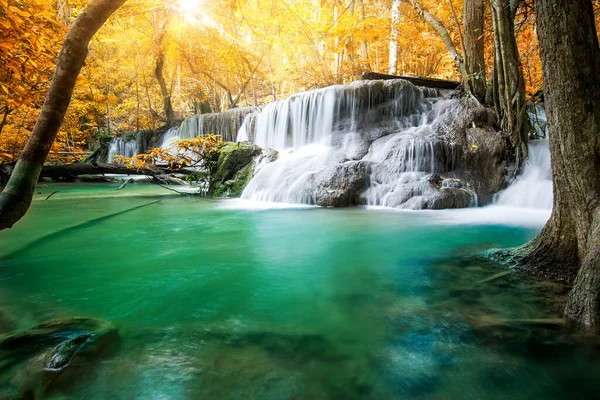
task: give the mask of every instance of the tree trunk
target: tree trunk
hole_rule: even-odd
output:
[[[465,67],[468,81],[468,85],[472,93],[480,99],[484,99],[486,93],[484,47],[484,0],[465,0],[463,12],[464,38]]]
[[[75,83],[87,55],[89,42],[93,36],[115,10],[119,8],[127,0],[91,0],[71,26],[66,36],[47,95],[33,130],[10,179],[0,196],[0,230],[11,227],[26,213],[30,205],[39,174],[63,120],[70,101]]]
[[[410,0],[410,4],[415,10],[436,32],[441,38],[449,55],[455,63],[456,66],[460,72],[463,82],[466,82],[467,73],[466,72],[463,56],[459,53],[445,26],[438,20],[425,8],[416,0]]]
[[[546,107],[548,121],[554,190],[554,209],[551,217],[539,236],[526,248],[528,252],[521,261],[523,267],[536,274],[555,276],[570,282],[576,276],[565,312],[566,317],[578,324],[596,330],[600,329],[600,115],[600,56],[591,0],[537,0],[536,7],[539,40],[543,70]]]
[[[171,96],[169,91],[165,80],[163,75],[164,59],[164,50],[161,45],[156,56],[155,67],[155,76],[158,82],[160,87],[163,100],[163,106],[167,121],[167,126],[172,126],[175,122],[176,118],[171,102]]]
[[[362,67],[366,70],[370,70],[369,60],[368,55],[368,45],[365,40],[361,40],[359,46],[359,50],[361,61]],[[365,19],[365,7],[364,0],[361,0],[359,15],[360,20],[362,23]]]
[[[390,38],[389,51],[388,74],[392,75],[397,73],[398,56],[398,43],[397,39],[399,31],[398,30],[398,25],[400,18],[400,11],[399,9],[401,1],[399,0],[393,0],[391,8],[391,27]]]
[[[5,105],[4,108],[2,115],[3,115],[2,119],[0,122],[0,134],[1,134],[7,122],[8,115],[9,115],[12,110],[7,106],[9,105]]]
[[[501,120],[501,128],[509,135],[515,156],[517,169],[520,167],[521,161],[526,159],[528,155],[527,145],[529,132],[529,126],[526,112],[525,83],[514,31],[514,20],[516,12],[516,2],[509,0],[491,0],[494,28],[495,50],[495,79],[494,84],[497,85],[498,102],[496,108]]]

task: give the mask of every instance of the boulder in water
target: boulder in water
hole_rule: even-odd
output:
[[[364,161],[350,161],[342,164],[338,164],[328,168],[322,169],[313,175],[315,186],[314,197],[315,195],[315,203],[320,206],[327,206],[340,207],[360,204],[364,204],[360,197],[360,193],[368,184],[368,178],[370,167],[369,163]]]
[[[425,208],[432,209],[443,209],[464,208],[470,206],[474,199],[473,193],[467,190],[459,188],[444,187],[439,190],[437,195],[428,201]]]

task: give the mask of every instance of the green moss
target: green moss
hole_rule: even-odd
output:
[[[237,143],[226,143],[219,151],[219,155],[216,172],[213,177],[213,184],[209,194],[210,196],[219,197],[239,197],[252,177],[255,165],[253,159],[262,152],[261,148],[255,145],[243,142]]]
[[[233,179],[235,175],[250,163],[252,162],[253,158],[261,152],[261,148],[255,145],[244,142],[239,142],[237,143],[226,143],[219,151],[219,157],[217,165],[217,171],[214,177],[215,181],[219,181],[224,182]]]
[[[240,197],[244,189],[252,177],[255,165],[252,161],[244,167],[235,175],[233,179],[224,182],[220,181],[214,184],[211,196],[218,197]]]

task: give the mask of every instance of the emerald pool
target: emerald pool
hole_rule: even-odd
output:
[[[487,220],[483,211],[405,212],[363,208],[336,209],[247,207],[238,201],[179,196],[154,185],[135,183],[119,191],[116,184],[58,184],[39,187],[29,214],[12,229],[0,232],[0,327],[4,332],[24,330],[45,320],[86,316],[111,322],[118,329],[108,350],[86,358],[75,358],[64,375],[48,384],[41,397],[77,399],[562,399],[595,398],[600,371],[597,345],[573,334],[559,324],[545,323],[559,318],[565,288],[536,281],[516,273],[485,281],[504,270],[480,257],[485,249],[520,245],[532,239],[540,230],[540,222],[526,223],[512,213]],[[0,398],[8,398],[26,385],[28,368],[38,349],[21,349],[22,357],[0,353]]]

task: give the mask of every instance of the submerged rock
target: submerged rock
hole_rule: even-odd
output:
[[[3,379],[9,379],[0,383],[0,398],[45,398],[52,394],[54,387],[60,386],[64,383],[70,384],[82,374],[80,366],[85,365],[87,369],[92,366],[92,361],[111,348],[116,339],[117,328],[108,322],[91,318],[70,318],[51,320],[37,325],[30,328],[4,334],[0,338],[0,355],[3,360],[8,360],[3,365]],[[77,362],[78,366],[70,370],[76,359],[83,362]]]
[[[57,346],[51,351],[50,355],[45,367],[47,370],[58,371],[66,367],[71,361],[75,355],[87,342],[93,338],[93,335],[89,333],[86,333],[77,335],[72,338],[68,339]]]

